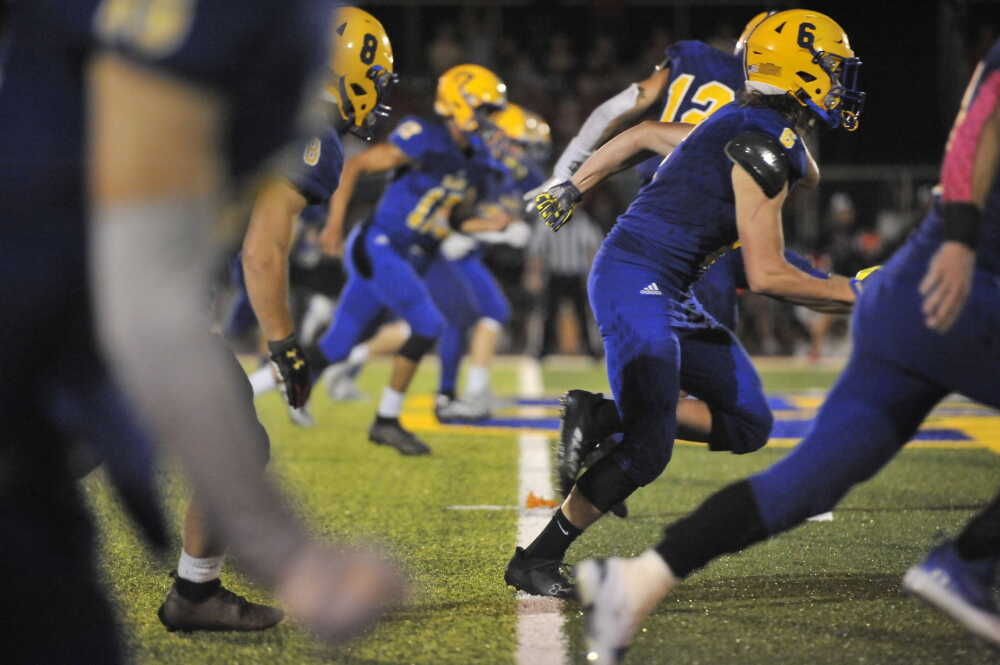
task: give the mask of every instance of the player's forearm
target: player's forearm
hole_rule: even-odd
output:
[[[586,160],[571,180],[581,193],[586,192],[607,178],[647,158],[649,152],[666,156],[677,146],[690,131],[693,126],[682,123],[663,123],[652,121],[646,121],[622,133],[603,146]]]
[[[851,288],[849,279],[838,275],[832,275],[826,279],[818,279],[783,261],[774,265],[752,271],[748,270],[748,282],[752,291],[766,295],[781,298],[843,303],[850,304],[855,300],[854,292]]]
[[[294,332],[294,326],[288,304],[288,248],[276,245],[249,252],[245,250],[242,258],[246,285],[251,304],[256,315],[265,339],[269,341],[278,341],[286,338]]]
[[[171,201],[153,205],[101,206],[95,209],[91,268],[100,340],[119,379],[160,442],[178,455],[196,490],[224,536],[247,567],[265,582],[274,582],[273,575],[303,542],[302,528],[262,470],[255,456],[246,454],[262,434],[240,383],[247,380],[222,344],[209,333],[204,296],[215,260],[210,231],[217,209],[208,202]],[[155,294],[156,307],[149,307],[150,293]]]

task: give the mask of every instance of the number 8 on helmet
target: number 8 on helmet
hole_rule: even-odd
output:
[[[347,126],[348,131],[368,141],[373,140],[373,128],[378,118],[389,116],[390,108],[387,103],[390,90],[396,84],[398,77],[394,72],[394,61],[391,43],[381,23],[370,14],[356,7],[342,7],[336,11],[330,66],[330,75],[326,88],[326,97],[337,105],[341,121]]]

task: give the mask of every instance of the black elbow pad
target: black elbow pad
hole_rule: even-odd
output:
[[[774,138],[761,132],[746,132],[727,142],[724,151],[729,159],[750,174],[768,198],[774,198],[780,193],[789,179],[790,165],[786,152]]]

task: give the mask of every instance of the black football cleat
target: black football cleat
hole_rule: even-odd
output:
[[[576,599],[575,586],[567,579],[560,569],[563,565],[561,561],[557,559],[526,558],[524,548],[517,547],[514,555],[508,564],[505,572],[504,579],[507,584],[521,591],[534,595],[552,597],[562,599]]]
[[[195,602],[184,597],[178,592],[175,582],[157,613],[161,622],[170,632],[179,631],[257,631],[269,629],[281,621],[285,613],[278,608],[252,602],[219,584],[215,590],[203,600]]]
[[[369,441],[381,445],[393,447],[401,454],[411,456],[430,454],[431,449],[413,434],[401,426],[398,420],[376,420],[371,426],[368,433]]]
[[[568,495],[574,484],[585,459],[592,453],[603,437],[599,433],[595,416],[597,408],[605,401],[603,395],[582,390],[570,390],[561,398],[562,410],[562,421],[558,451],[558,465],[560,488],[564,497]]]

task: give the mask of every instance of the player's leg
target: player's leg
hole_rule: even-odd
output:
[[[488,409],[492,396],[490,381],[490,368],[492,364],[501,332],[510,320],[511,313],[510,306],[500,286],[483,261],[481,252],[477,252],[457,262],[458,268],[466,277],[475,297],[475,301],[480,312],[480,317],[475,326],[470,343],[468,376],[464,399],[477,404],[481,404]]]
[[[466,349],[466,340],[480,314],[475,302],[475,296],[468,281],[456,262],[448,260],[439,254],[424,273],[424,278],[435,304],[444,316],[446,324],[438,342],[438,351],[440,366],[438,393],[435,400],[435,415],[440,422],[452,422],[481,419],[489,414],[473,411],[468,404],[457,399],[457,386],[460,364]]]
[[[677,404],[678,438],[707,442],[712,450],[724,450],[739,454],[756,451],[766,444],[773,424],[773,416],[768,405],[761,380],[745,350],[732,332],[722,327],[678,329],[681,345],[681,389],[699,399],[684,399]]]
[[[444,329],[445,319],[434,304],[425,282],[411,263],[404,258],[385,240],[385,236],[373,229],[362,235],[358,244],[364,251],[371,268],[370,286],[385,305],[409,324],[411,334],[394,358],[389,383],[384,389],[376,414],[376,418],[369,431],[369,439],[375,443],[392,446],[403,454],[412,455],[429,454],[430,448],[402,426],[399,421],[405,394],[419,366],[421,359],[434,345]]]
[[[220,578],[227,547],[224,536],[211,520],[196,498],[189,502],[184,521],[181,550],[172,587],[157,613],[161,621],[169,631],[216,630],[250,631],[270,628],[283,619],[283,612],[277,608],[251,602],[235,594],[223,585]],[[266,467],[270,454],[270,440],[264,427],[257,421],[255,436],[245,443],[244,455],[257,461],[261,468]],[[249,382],[245,381],[239,388],[248,417],[257,418],[253,407],[253,396]],[[236,358],[230,354],[234,374],[240,369]]]
[[[668,526],[660,543],[636,559],[615,559],[585,562],[577,570],[582,600],[595,604],[593,621],[604,626],[590,636],[610,649],[625,646],[644,616],[681,580],[719,556],[740,551],[804,522],[811,515],[830,510],[853,486],[870,478],[913,436],[924,417],[948,391],[890,362],[856,352],[820,411],[807,438],[787,456],[763,472],[729,485],[706,500],[694,513]],[[617,621],[607,619],[609,611],[624,619]]]
[[[505,579],[512,586],[535,594],[565,597],[573,593],[557,568],[567,549],[585,529],[638,488],[659,476],[670,460],[676,423],[674,417],[678,394],[680,352],[676,335],[667,324],[673,303],[668,297],[643,295],[640,291],[644,285],[663,278],[657,272],[617,259],[614,250],[599,253],[589,284],[591,301],[605,344],[608,375],[623,422],[624,435],[621,444],[582,475],[550,522],[527,548],[517,550],[507,569]]]

